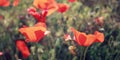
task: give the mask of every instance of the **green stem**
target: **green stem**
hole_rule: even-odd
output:
[[[82,48],[80,56],[80,60],[82,60],[83,50],[82,52],[83,48]]]
[[[83,60],[85,60],[86,54],[89,47],[86,47],[85,52],[84,50],[84,55]]]

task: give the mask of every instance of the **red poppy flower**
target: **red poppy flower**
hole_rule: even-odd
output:
[[[24,58],[28,58],[30,55],[29,49],[28,48],[23,40],[17,40],[16,43],[16,45],[18,49],[22,54]]]
[[[19,0],[14,0],[13,5],[13,6],[17,6],[19,4]]]
[[[66,12],[69,8],[70,7],[66,4],[63,4],[59,3],[58,6],[58,12],[62,13]]]
[[[42,10],[48,10],[48,12],[47,16],[51,14],[57,10],[57,8],[56,1],[54,0],[34,0],[33,5],[38,8]]]
[[[96,42],[102,42],[100,43],[104,42],[104,34],[97,31],[96,30],[94,34],[96,38]]]
[[[10,1],[8,0],[0,0],[0,6],[6,7],[10,5]]]
[[[37,12],[36,13],[36,9],[32,7],[28,9],[28,13],[32,15],[38,22],[42,22],[45,23],[46,21],[47,10],[43,10],[41,13],[41,14]]]
[[[35,25],[36,26],[30,27],[20,28],[19,31],[25,36],[27,41],[32,42],[39,42],[44,36],[44,34],[46,30],[46,25],[47,24],[40,22]]]
[[[104,34],[97,31],[96,30],[94,34],[90,34],[86,35],[86,33],[83,33],[78,31],[73,28],[71,28],[72,32],[74,33],[75,39],[75,40],[79,45],[84,46],[89,46],[93,44],[94,42],[98,42],[102,43],[104,40]]]
[[[77,0],[67,0],[72,3],[76,1]]]

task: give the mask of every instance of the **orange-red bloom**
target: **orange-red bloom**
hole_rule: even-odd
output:
[[[8,0],[0,0],[0,6],[6,7],[10,5],[10,1]]]
[[[48,12],[47,16],[51,14],[57,10],[57,8],[56,1],[54,0],[34,0],[33,5],[38,8],[42,10],[48,10]]]
[[[93,34],[90,34],[86,35],[86,33],[80,32],[76,30],[73,28],[71,28],[72,32],[74,33],[75,39],[75,40],[79,45],[84,46],[89,46],[95,42],[101,42],[101,44],[104,40],[104,34],[97,31]]]
[[[23,40],[17,40],[16,43],[16,45],[18,49],[22,54],[24,58],[28,58],[30,55],[29,49],[28,48],[26,44]]]
[[[67,0],[72,3],[76,1],[77,0]]]
[[[19,4],[19,0],[14,0],[13,5],[13,6],[17,6]]]
[[[4,7],[8,7],[10,4],[10,0],[0,0],[0,6]],[[13,4],[11,5],[16,6],[19,4],[19,0],[14,0]]]
[[[41,22],[38,22],[37,24],[32,27],[30,27],[20,28],[19,31],[25,36],[27,41],[32,42],[39,42],[44,36],[44,34],[46,30],[46,24]]]
[[[47,10],[43,10],[42,13],[40,13],[36,12],[36,9],[32,7],[28,9],[28,13],[32,15],[38,22],[41,22],[45,23],[46,21],[46,16],[48,12]]]
[[[62,13],[66,12],[69,8],[70,7],[66,4],[63,4],[59,3],[58,6],[58,12]]]

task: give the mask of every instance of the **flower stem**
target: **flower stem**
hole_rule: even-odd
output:
[[[82,60],[83,50],[84,52],[83,48],[81,49],[82,51],[80,55],[80,60]]]
[[[86,48],[84,52],[83,60],[85,60],[87,51],[89,47],[86,47]]]

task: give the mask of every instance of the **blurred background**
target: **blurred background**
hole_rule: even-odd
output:
[[[17,49],[15,44],[15,40],[18,39],[25,39],[25,38],[18,30],[23,24],[28,26],[32,26],[35,24],[35,20],[33,16],[32,16],[27,13],[27,9],[32,6],[33,6],[33,0],[20,0],[18,5],[17,6],[13,6],[11,5],[7,7],[4,7],[0,6],[0,53],[2,53],[2,55],[0,55],[0,60],[14,60],[18,59],[27,60],[120,60],[120,31],[120,0],[76,0],[76,1],[72,3],[67,0],[55,0],[59,3],[65,3],[69,5],[70,6],[68,10],[66,12],[62,13],[57,12],[57,11],[48,16],[47,17],[47,23],[46,23],[48,28],[47,29],[52,32],[51,33],[43,38],[40,42],[36,43],[27,43],[29,49],[31,53],[31,55],[27,58],[23,58],[21,54]],[[87,33],[87,34],[91,34],[96,30],[103,32],[105,36],[104,42],[102,43],[95,43],[88,47],[81,46],[79,45],[75,42],[71,42],[71,40],[67,41],[65,41],[64,36],[66,33],[70,33],[72,36],[70,29],[72,27],[73,27],[79,31]],[[75,48],[73,52],[71,54],[71,49],[69,49],[70,46],[74,46]],[[96,22],[96,19],[100,17],[101,17],[105,18],[99,21],[101,22]],[[12,1],[14,0],[10,0],[10,3],[14,2]]]

